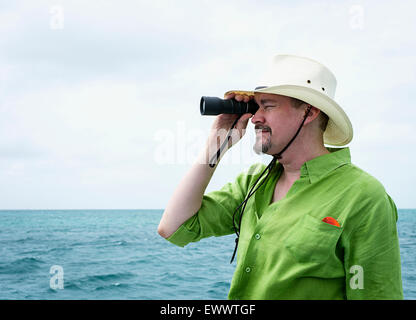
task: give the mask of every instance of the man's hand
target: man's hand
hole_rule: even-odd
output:
[[[207,143],[207,154],[211,157],[215,154],[226,138],[229,131],[231,127],[234,122],[239,116],[235,114],[219,114],[216,118],[211,128]],[[242,115],[236,124],[232,131],[228,146],[229,149],[235,144],[242,138],[245,133],[248,121],[253,115],[251,113],[247,113]],[[224,99],[231,99],[235,98],[235,100],[247,102],[253,98],[245,95],[236,95],[233,93],[226,95]],[[225,149],[221,155],[227,150]]]

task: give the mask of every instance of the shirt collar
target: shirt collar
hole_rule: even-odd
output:
[[[317,181],[322,177],[341,166],[351,163],[350,151],[348,147],[344,148],[326,148],[331,153],[319,156],[304,163],[301,168],[301,177],[309,177],[310,182],[313,183]]]

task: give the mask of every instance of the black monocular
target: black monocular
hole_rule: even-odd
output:
[[[234,99],[222,99],[215,97],[202,96],[200,103],[200,111],[201,115],[208,115],[231,114],[236,114],[241,115],[247,113],[255,114],[259,107],[254,100],[249,100],[249,102],[240,101],[240,102]]]

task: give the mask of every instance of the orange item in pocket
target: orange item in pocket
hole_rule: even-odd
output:
[[[322,219],[322,221],[329,224],[334,225],[338,227],[340,227],[340,225],[337,220],[331,217],[324,217],[326,218]]]

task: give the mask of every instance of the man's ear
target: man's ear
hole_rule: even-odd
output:
[[[308,106],[305,110],[306,113],[308,108],[310,109],[306,120],[305,123],[309,123],[316,119],[319,115],[321,111],[317,108],[310,105],[308,105]]]

